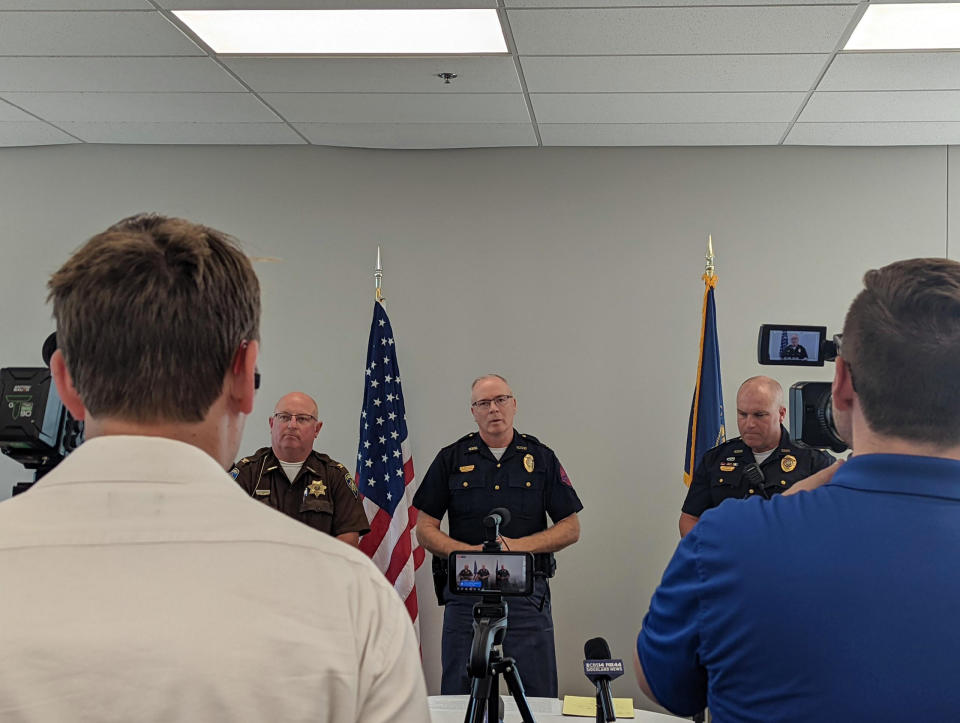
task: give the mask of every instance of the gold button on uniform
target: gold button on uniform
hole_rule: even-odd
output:
[[[466,488],[470,485],[469,484],[467,481],[464,481],[462,484],[463,487]]]
[[[754,489],[749,489],[749,493],[751,494],[754,494]]]
[[[529,481],[526,482],[526,486],[527,488],[531,487],[531,482]]]
[[[499,485],[495,485],[494,489],[499,491],[500,487]]]
[[[785,480],[781,480],[780,483],[781,485],[785,485],[786,484]]]
[[[501,464],[499,463],[497,463],[496,467],[499,468],[501,467]]]

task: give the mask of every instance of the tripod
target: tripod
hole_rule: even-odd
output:
[[[473,626],[474,634],[468,666],[468,673],[471,679],[471,691],[464,723],[483,723],[485,709],[487,723],[499,723],[502,718],[499,691],[499,677],[503,675],[505,682],[517,705],[524,723],[536,723],[525,696],[516,661],[510,657],[503,658],[500,647],[507,629],[507,604],[499,594],[485,594],[473,609]],[[499,533],[499,521],[495,521],[489,528],[483,547],[483,552],[500,552]]]

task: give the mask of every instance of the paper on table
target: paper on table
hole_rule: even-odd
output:
[[[562,714],[566,715],[596,718],[596,702],[595,697],[564,695]],[[613,698],[614,712],[617,718],[634,718],[634,711],[633,700],[629,698]]]

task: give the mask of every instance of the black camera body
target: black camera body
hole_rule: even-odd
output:
[[[51,470],[84,440],[83,422],[75,419],[64,406],[56,389],[49,366],[41,367],[9,367],[0,369],[0,451],[33,472],[35,481]],[[51,334],[44,343],[42,353],[47,366],[56,347],[56,334]],[[26,490],[33,483],[21,483],[14,486],[13,495]]]

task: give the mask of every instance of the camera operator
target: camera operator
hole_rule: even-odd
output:
[[[829,454],[793,444],[782,423],[786,412],[781,384],[769,377],[757,375],[743,382],[737,394],[737,423],[740,436],[708,450],[697,465],[683,505],[679,523],[681,538],[690,531],[704,512],[729,498],[741,499],[757,495],[764,497],[783,492],[799,481],[833,464],[834,460]],[[754,470],[752,479],[749,470],[751,464],[758,468],[763,477]]]
[[[943,259],[912,259],[869,271],[847,314],[832,387],[840,435],[849,431],[857,456],[831,469],[832,481],[804,494],[723,506],[706,513],[678,547],[651,602],[637,641],[637,677],[646,694],[677,714],[692,715],[708,704],[715,720],[767,721],[852,720],[950,720],[960,708],[954,657],[960,643],[960,628],[954,624],[960,593],[955,561],[960,555],[960,373],[960,263]]]

